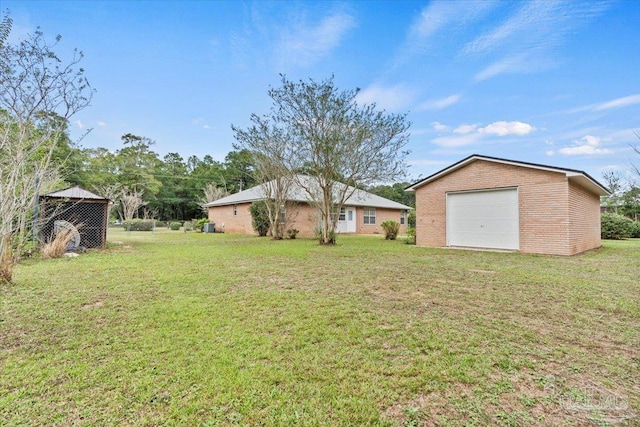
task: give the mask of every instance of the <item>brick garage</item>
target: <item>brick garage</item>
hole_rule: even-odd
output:
[[[416,244],[422,246],[438,247],[453,246],[518,250],[525,253],[572,255],[600,246],[600,196],[608,194],[605,188],[583,171],[477,155],[472,155],[408,187],[407,191],[414,191],[416,195]]]

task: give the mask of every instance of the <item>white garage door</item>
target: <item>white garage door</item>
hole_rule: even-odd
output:
[[[446,212],[447,230],[447,246],[455,246],[519,250],[519,225],[518,196],[517,189],[501,189],[495,190],[452,193],[447,194]]]

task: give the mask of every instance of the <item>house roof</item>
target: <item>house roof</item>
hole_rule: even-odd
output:
[[[587,173],[579,170],[532,163],[499,158],[474,154],[461,160],[456,163],[406,187],[405,191],[414,191],[422,186],[438,179],[475,161],[480,160],[529,168],[548,171],[565,174],[569,180],[573,181],[596,194],[603,196],[609,195],[608,190],[601,184]]]
[[[103,200],[109,200],[105,198],[97,195],[82,188],[78,186],[74,186],[72,187],[50,193],[43,197],[54,198],[82,199]]]
[[[349,186],[347,191],[353,191],[353,194],[345,200],[345,205],[406,210],[413,209],[410,207],[396,202],[356,188]],[[265,199],[266,190],[267,186],[275,184],[274,180],[231,195],[206,204],[205,207],[211,207],[246,203]],[[288,192],[287,200],[299,202],[308,203],[311,201],[310,196],[298,182],[293,182]],[[314,188],[314,180],[308,176],[301,175],[297,178],[301,182],[308,188]],[[341,183],[336,183],[344,188],[345,184]]]

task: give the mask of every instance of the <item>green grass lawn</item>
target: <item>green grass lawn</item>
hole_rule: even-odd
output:
[[[309,239],[274,241],[257,237],[167,231],[127,233],[110,229],[110,249],[88,252],[78,258],[23,262],[15,271],[15,284],[0,288],[0,425],[150,425],[262,425],[266,426],[441,425],[640,425],[640,240],[605,242],[603,248],[570,258],[503,253],[420,248],[377,237],[340,236],[337,247],[321,247]]]

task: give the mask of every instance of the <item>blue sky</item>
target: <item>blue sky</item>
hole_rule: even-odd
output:
[[[584,170],[599,180],[605,170],[627,171],[630,161],[640,162],[628,145],[640,143],[634,131],[640,131],[640,1],[597,2],[557,1],[522,2],[492,1],[287,2],[141,1],[28,1],[0,0],[0,10],[9,9],[14,25],[10,40],[15,41],[39,27],[52,39],[57,33],[63,36],[58,52],[68,56],[76,46],[86,54],[82,64],[93,87],[97,90],[91,106],[73,118],[74,136],[91,127],[92,131],[82,142],[83,147],[121,148],[120,136],[129,132],[156,140],[155,151],[162,156],[170,152],[223,159],[234,143],[230,125],[247,126],[251,113],[267,113],[271,103],[266,93],[270,85],[279,86],[279,72],[294,80],[312,78],[320,81],[334,73],[337,86],[344,89],[360,88],[359,102],[374,102],[391,113],[407,112],[411,125],[409,176],[413,179],[430,174],[473,153]]]

